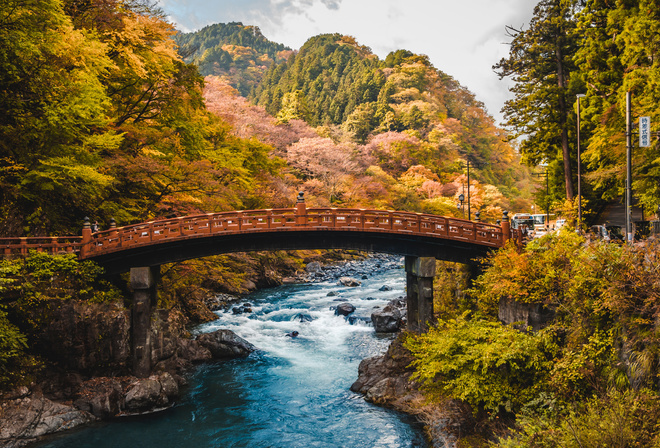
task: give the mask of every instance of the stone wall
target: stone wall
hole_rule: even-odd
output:
[[[531,304],[523,303],[511,300],[501,300],[499,306],[498,319],[505,324],[513,324],[517,328],[524,331],[529,327],[534,331],[538,331],[546,326],[549,322],[553,320],[555,316],[555,311],[540,304]]]

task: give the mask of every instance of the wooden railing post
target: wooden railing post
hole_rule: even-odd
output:
[[[91,252],[92,246],[92,232],[89,217],[85,217],[82,232],[82,242],[80,250],[80,258],[85,259],[87,255]]]
[[[510,223],[508,215],[508,211],[504,211],[503,216],[501,221],[502,239],[503,244],[504,244],[509,240],[511,236],[511,232]]]
[[[306,213],[306,205],[304,199],[304,192],[299,192],[297,199],[295,210],[296,218],[296,226],[304,226],[307,220]]]

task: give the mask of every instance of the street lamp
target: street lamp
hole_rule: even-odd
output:
[[[580,98],[587,96],[584,94],[577,94],[577,160],[577,171],[578,193],[578,224],[577,228],[580,229],[582,222],[582,206],[581,183],[581,162],[580,139]]]
[[[464,194],[460,194],[458,197],[459,202],[456,207],[462,210],[463,219],[464,217],[464,211],[463,206],[465,198]]]

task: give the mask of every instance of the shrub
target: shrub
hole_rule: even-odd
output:
[[[545,334],[526,334],[500,323],[476,319],[470,321],[465,314],[454,320],[441,321],[426,334],[408,337],[406,345],[414,357],[415,377],[422,381],[424,389],[434,398],[448,396],[465,401],[472,406],[474,413],[483,410],[495,415],[501,411],[516,412],[525,403],[537,395],[543,387],[545,378],[551,367],[552,351]]]

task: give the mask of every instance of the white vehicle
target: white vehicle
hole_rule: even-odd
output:
[[[534,230],[538,232],[544,232],[547,230],[546,225],[546,215],[544,214],[532,214],[532,217],[534,221]]]
[[[521,213],[516,213],[511,219],[511,228],[523,231],[523,236],[528,234],[533,235],[534,231],[534,221],[531,214]]]
[[[555,229],[559,229],[565,225],[566,225],[566,219],[562,218],[560,218],[556,220]]]

